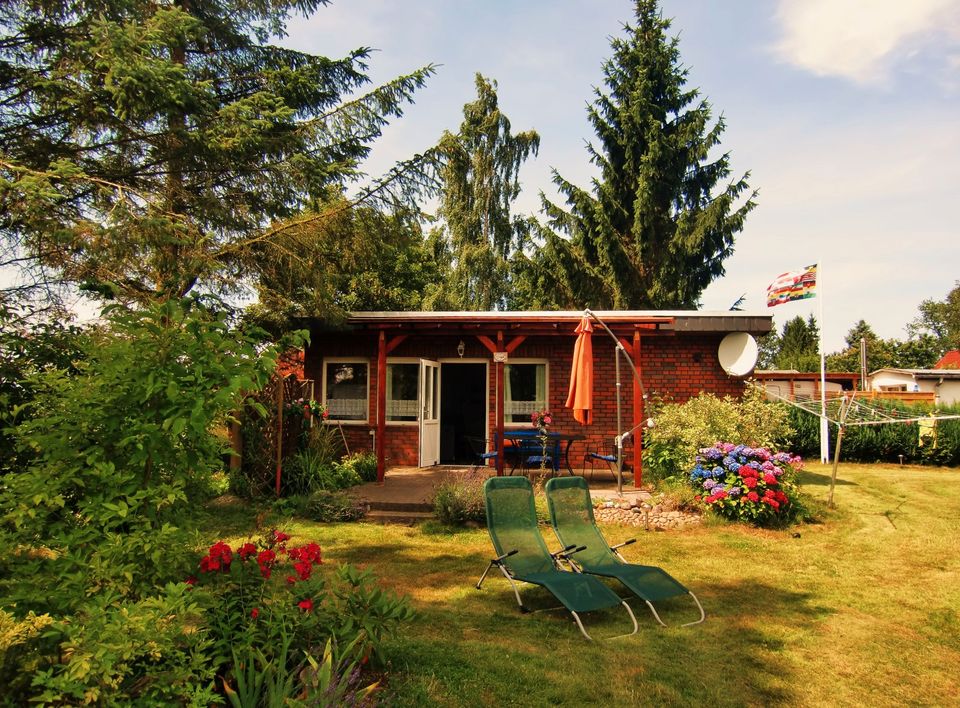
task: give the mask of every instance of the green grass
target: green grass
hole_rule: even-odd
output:
[[[657,533],[614,526],[604,527],[611,543],[638,535],[638,543],[624,549],[629,560],[661,566],[698,594],[709,616],[704,625],[661,629],[639,602],[631,602],[642,627],[636,636],[608,641],[585,642],[566,612],[519,613],[509,585],[502,577],[490,577],[480,592],[473,588],[493,551],[485,530],[455,531],[432,525],[412,528],[363,524],[291,524],[293,532],[321,543],[326,563],[349,562],[373,569],[384,585],[408,596],[419,617],[386,646],[387,697],[392,705],[728,705],[955,704],[960,693],[960,569],[956,546],[960,530],[960,471],[912,467],[842,464],[833,510],[820,523],[773,532],[714,522],[697,529]],[[597,638],[626,630],[626,613],[586,616],[587,629]],[[805,492],[826,500],[830,467],[813,465],[801,476]],[[215,534],[243,534],[250,517],[218,513]],[[677,624],[696,617],[690,602],[674,601],[661,615]],[[524,587],[525,602],[535,607],[549,607],[551,599],[537,588]],[[548,546],[558,545],[548,532]]]

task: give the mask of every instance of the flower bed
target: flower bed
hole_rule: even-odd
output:
[[[719,441],[714,446],[700,450],[690,477],[691,483],[699,493],[698,499],[719,515],[732,520],[745,521],[761,526],[774,525],[790,520],[798,491],[795,481],[796,472],[803,466],[801,458],[785,452],[774,452],[762,447],[756,448]]]

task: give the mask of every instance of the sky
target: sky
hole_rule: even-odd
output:
[[[943,300],[960,278],[960,231],[954,218],[960,186],[960,0],[661,0],[662,14],[671,20],[690,87],[696,87],[726,124],[720,149],[730,154],[734,178],[747,172],[758,203],[736,240],[736,251],[725,263],[726,275],[709,286],[702,296],[702,310],[726,310],[743,294],[745,310],[773,315],[778,331],[791,317],[822,313],[825,351],[841,350],[846,333],[862,318],[883,338],[906,338],[905,328],[924,299]],[[552,169],[585,188],[594,174],[584,146],[596,138],[584,110],[602,81],[602,62],[611,55],[609,42],[634,15],[631,0],[335,0],[309,17],[292,19],[284,45],[333,58],[363,45],[375,49],[369,63],[370,79],[379,83],[431,63],[437,71],[402,117],[386,129],[365,167],[372,176],[436,143],[443,130],[457,131],[464,104],[475,98],[474,77],[477,72],[498,82],[500,106],[516,132],[533,128],[541,134],[541,151],[520,170],[523,191],[514,211],[538,216],[541,192],[557,201],[551,180]],[[767,309],[764,291],[778,274],[820,262],[819,297]]]

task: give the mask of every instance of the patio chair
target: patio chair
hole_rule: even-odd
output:
[[[467,441],[470,447],[474,460],[471,472],[475,471],[480,467],[487,467],[490,460],[496,461],[498,454],[498,434],[494,432],[492,440],[489,441],[483,438],[475,437],[467,437]],[[488,450],[488,442],[491,446]]]
[[[666,627],[652,603],[673,597],[690,594],[700,612],[700,619],[681,626],[697,625],[705,620],[705,613],[699,601],[693,593],[659,567],[627,563],[619,551],[621,547],[634,543],[636,538],[611,547],[596,525],[591,498],[586,481],[581,476],[550,479],[546,485],[546,497],[552,525],[559,540],[564,545],[585,548],[567,560],[583,573],[616,579],[647,604],[657,622]]]
[[[638,631],[637,621],[630,607],[609,588],[594,577],[557,569],[558,560],[567,558],[578,550],[571,546],[551,555],[538,529],[532,485],[526,477],[492,477],[485,482],[484,489],[488,529],[497,557],[491,560],[476,586],[478,590],[492,568],[496,567],[510,583],[521,611],[528,612],[522,601],[515,580],[544,587],[571,613],[580,631],[587,639],[591,639],[578,614],[622,605],[626,609],[633,624],[633,631],[624,636],[630,636]]]
[[[590,471],[590,479],[593,480],[595,464],[602,463],[602,466],[608,469],[615,481],[617,477],[617,456],[615,443],[611,443],[608,447],[599,446],[593,450],[587,452],[584,456],[584,470],[589,463]]]

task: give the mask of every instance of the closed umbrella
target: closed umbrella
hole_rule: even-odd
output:
[[[573,362],[568,397],[564,406],[573,409],[574,418],[583,425],[589,425],[592,421],[593,391],[593,362],[592,339],[593,326],[588,316],[584,316],[575,331],[578,336],[574,348]]]

